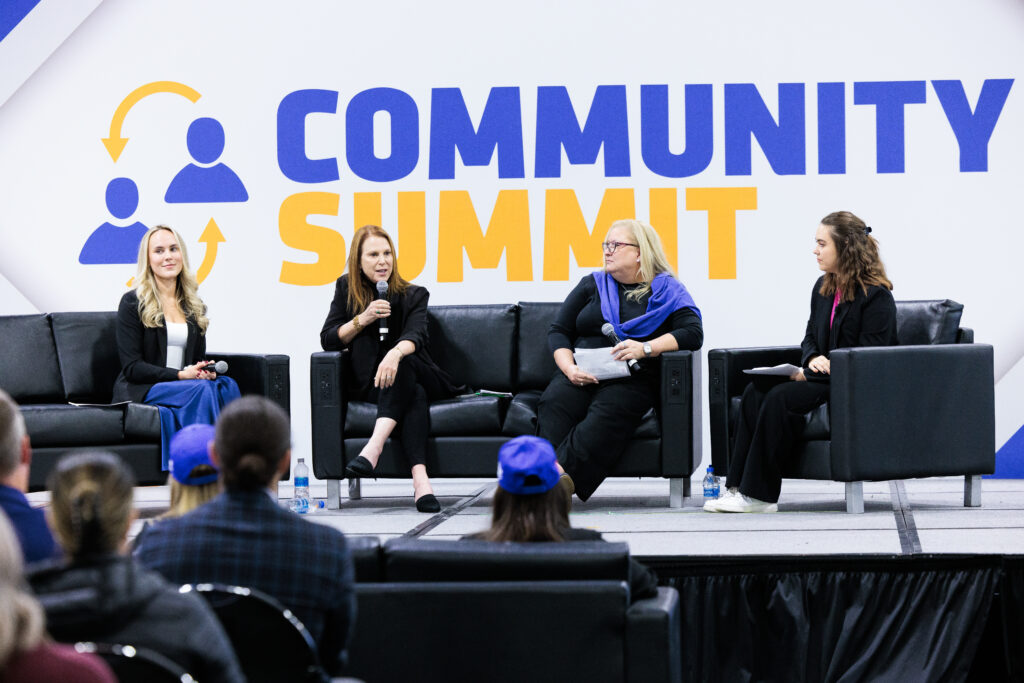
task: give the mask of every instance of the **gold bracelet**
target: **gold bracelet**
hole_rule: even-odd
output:
[[[398,351],[400,358],[399,357],[400,362],[404,357],[405,355],[404,353],[399,346],[396,345],[396,346],[392,348],[397,351]]]
[[[357,315],[353,317],[352,322],[354,326],[357,333],[362,331],[363,325],[359,321],[359,316]]]

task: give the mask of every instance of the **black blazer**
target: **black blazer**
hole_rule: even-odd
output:
[[[801,344],[802,354],[801,363],[808,378],[828,382],[828,375],[812,372],[807,368],[810,359],[823,354],[827,359],[832,349],[871,346],[889,346],[898,345],[895,301],[890,290],[880,286],[869,286],[867,290],[858,289],[852,302],[840,302],[836,309],[834,320],[830,328],[830,318],[834,297],[822,295],[819,291],[824,279],[823,275],[816,282],[812,291],[810,310],[805,336]]]
[[[378,365],[384,354],[402,340],[409,340],[417,346],[413,357],[425,364],[439,379],[447,394],[455,393],[461,388],[453,386],[450,379],[432,360],[427,349],[429,342],[427,322],[427,312],[429,293],[425,288],[411,284],[401,296],[389,294],[388,299],[391,305],[391,314],[389,318],[389,334],[382,343],[379,338],[378,325],[371,324],[358,333],[345,348],[338,336],[338,329],[362,311],[351,311],[348,306],[348,273],[337,279],[335,294],[320,335],[322,348],[326,351],[337,351],[348,347],[351,352],[351,364],[355,382],[349,386],[361,393],[366,392],[372,384]]]
[[[158,382],[178,380],[178,371],[165,366],[167,351],[167,333],[165,324],[155,328],[145,327],[139,316],[137,295],[134,289],[123,294],[118,308],[116,332],[118,351],[122,369],[115,382],[112,402],[127,401],[142,402],[150,388]],[[206,341],[194,318],[190,316],[186,321],[188,333],[183,359],[183,367],[204,359],[206,351]]]

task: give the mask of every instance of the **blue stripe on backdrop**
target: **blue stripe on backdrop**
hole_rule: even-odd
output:
[[[4,0],[0,5],[0,42],[4,39],[39,2],[39,0]]]
[[[996,468],[992,478],[1024,478],[1024,425],[996,452]]]

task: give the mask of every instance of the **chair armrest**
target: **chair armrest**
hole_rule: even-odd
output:
[[[993,473],[995,464],[994,391],[993,349],[990,345],[974,344],[934,345],[837,349],[830,354],[832,387],[830,399],[832,471],[838,480],[850,481]]]
[[[637,601],[628,608],[626,615],[626,672],[628,681],[665,682],[682,680],[681,649],[681,621],[678,589],[671,587],[658,587],[658,596]]]
[[[344,377],[348,351],[332,351],[311,353],[310,368],[312,454],[313,471],[316,477],[322,479],[340,479],[345,478],[342,448],[344,435],[344,426],[347,400]]]
[[[689,477],[698,467],[702,458],[701,445],[702,432],[701,413],[701,351],[670,351],[661,355],[661,388],[658,414],[661,426],[662,477]]]
[[[712,463],[717,473],[724,474],[728,471],[732,438],[729,416],[730,400],[735,396],[740,396],[751,380],[751,376],[742,373],[744,369],[788,363],[799,365],[802,353],[799,346],[763,347],[713,349],[708,353],[709,369],[709,420],[712,455]]]
[[[974,343],[974,330],[971,328],[965,328],[961,327],[958,331],[957,338],[957,343]]]
[[[229,366],[227,375],[235,380],[242,394],[259,394],[271,400],[282,408],[285,412],[290,414],[290,359],[288,355],[273,354],[221,353],[207,352],[207,358],[217,360],[224,360]]]

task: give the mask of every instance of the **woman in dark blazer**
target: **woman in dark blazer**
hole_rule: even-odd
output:
[[[347,464],[347,473],[357,477],[372,476],[386,441],[397,428],[396,445],[411,467],[416,508],[422,512],[439,512],[440,505],[433,493],[426,467],[426,449],[429,430],[428,401],[451,397],[459,390],[429,356],[427,324],[428,290],[405,281],[399,276],[391,237],[379,226],[365,225],[354,233],[346,273],[337,280],[335,295],[321,333],[321,343],[324,350],[350,349],[352,373],[347,388],[362,400],[378,404],[373,433],[359,455]],[[387,283],[386,298],[377,299],[377,283]],[[388,320],[387,333],[381,338],[379,321]]]
[[[134,401],[158,406],[160,411],[163,469],[167,470],[170,440],[177,431],[188,424],[213,424],[225,404],[241,395],[236,383],[231,378],[219,377],[207,367],[205,333],[209,323],[205,305],[197,294],[198,282],[189,267],[185,244],[174,230],[163,225],[150,228],[140,243],[134,289],[123,294],[118,309],[116,335],[122,369],[114,385],[113,402]]]
[[[681,349],[696,350],[703,344],[703,331],[699,310],[670,267],[656,232],[650,225],[632,219],[613,222],[603,244],[605,268],[584,277],[563,303],[549,331],[548,342],[558,369],[541,397],[538,410],[538,434],[555,445],[560,466],[565,471],[562,486],[585,502],[617,463],[645,414],[654,406],[660,390],[660,353]],[[639,370],[625,377],[601,380],[577,366],[574,348],[606,348],[617,361],[635,361]],[[610,323],[621,342],[611,347],[601,328]]]
[[[815,254],[819,267],[825,274],[817,280],[812,291],[810,314],[802,344],[801,368],[789,378],[755,377],[743,393],[734,449],[730,460],[725,492],[721,498],[705,502],[704,509],[710,512],[776,512],[781,488],[781,463],[792,451],[804,422],[805,414],[829,400],[830,352],[837,348],[896,345],[896,308],[876,240],[870,236],[871,228],[853,214],[841,210],[823,218],[815,236]]]

